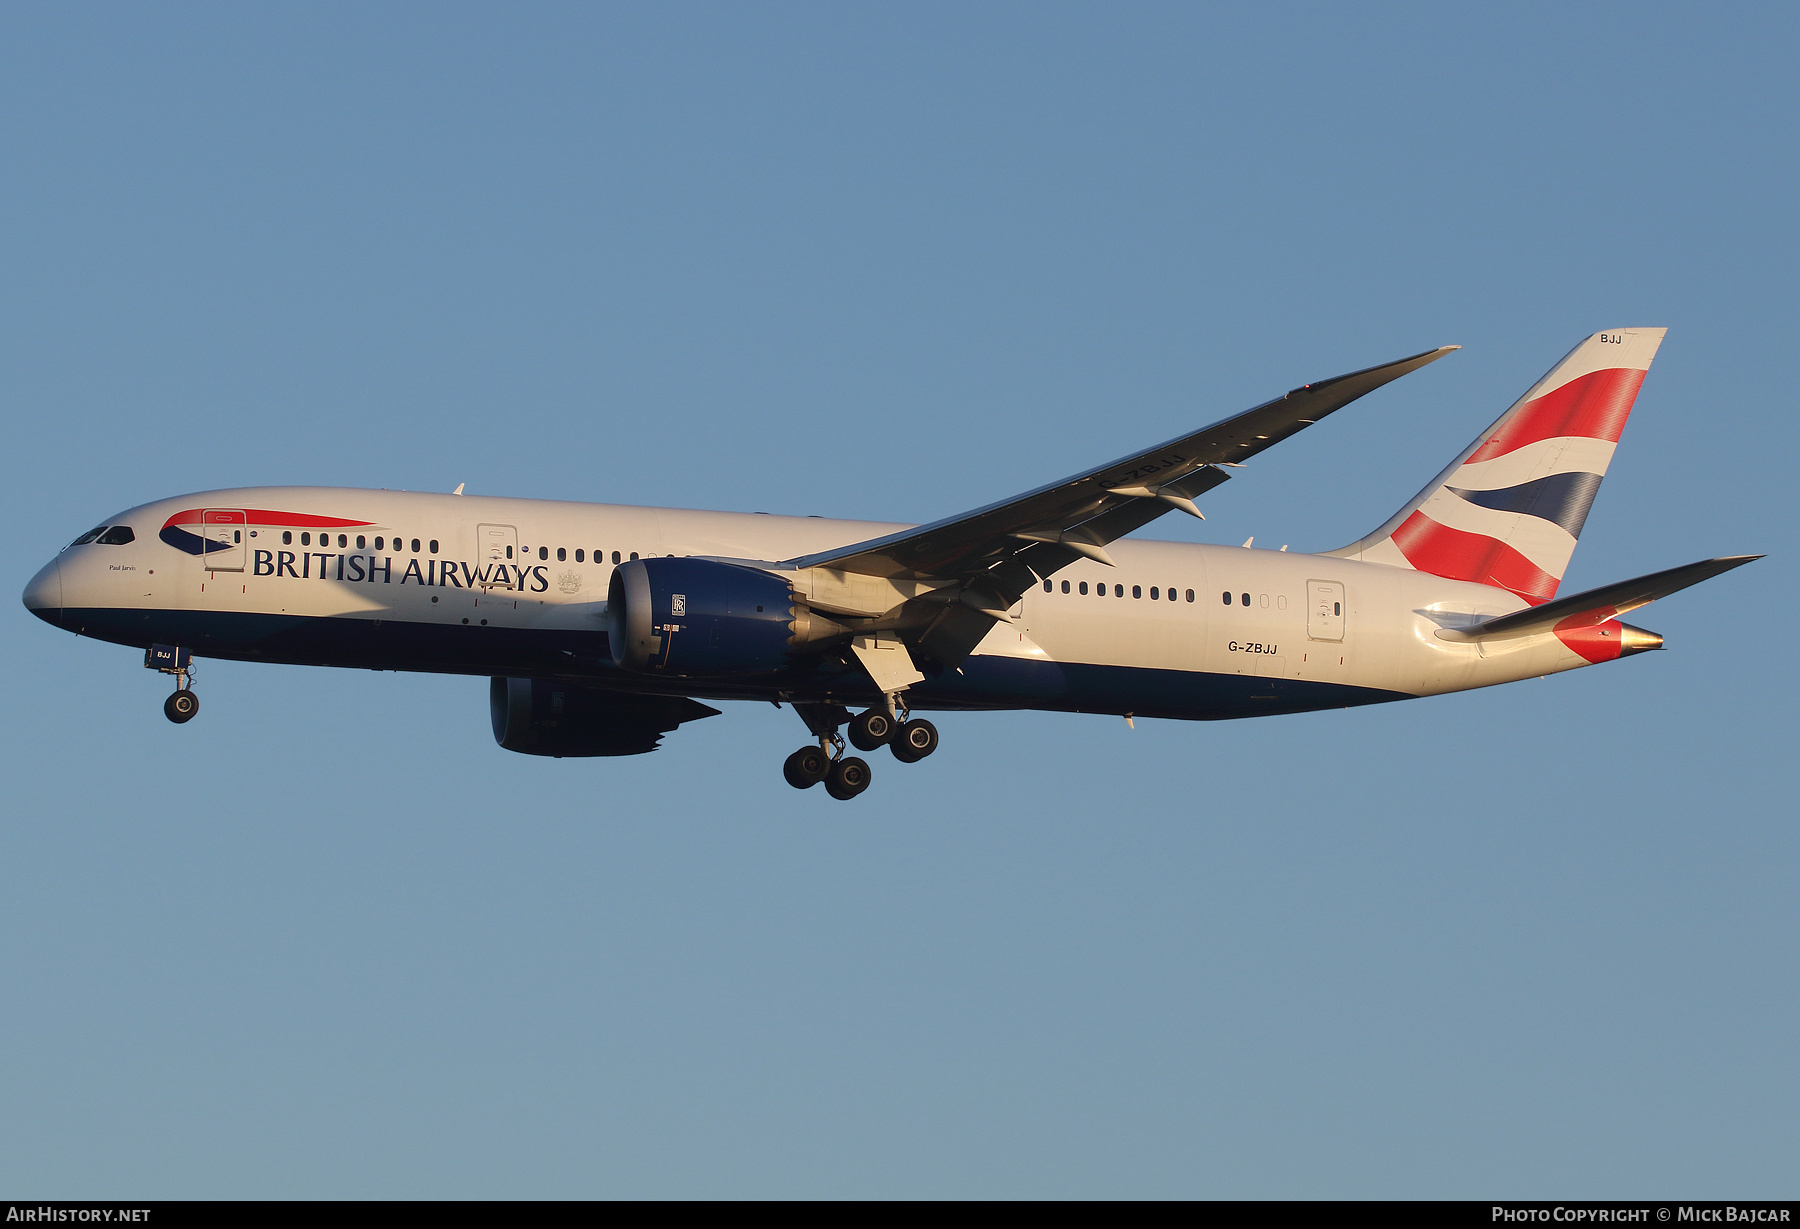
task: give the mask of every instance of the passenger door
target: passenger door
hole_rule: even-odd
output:
[[[241,510],[207,509],[202,512],[203,566],[210,571],[243,571],[246,550],[247,522],[246,513]]]
[[[516,528],[510,525],[480,524],[478,528],[477,545],[478,559],[485,578],[482,587],[514,588],[512,567],[518,554]]]
[[[1341,642],[1344,638],[1345,616],[1345,588],[1342,583],[1310,579],[1307,583],[1308,601],[1308,635],[1311,640]]]

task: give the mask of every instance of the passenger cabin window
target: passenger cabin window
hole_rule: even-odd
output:
[[[338,534],[337,544],[340,549],[346,548],[348,543],[347,535]]]
[[[420,549],[420,540],[414,538],[411,542],[411,551],[414,553],[418,553]]]
[[[1053,581],[1046,579],[1043,583],[1044,591],[1048,593],[1053,591]]]
[[[1248,608],[1251,604],[1251,596],[1248,592],[1241,594],[1241,605]]]
[[[433,554],[437,554],[439,550],[439,544],[438,540],[430,540],[429,544],[429,551]]]
[[[612,552],[612,563],[616,565],[621,562],[621,556],[620,552],[616,550]]]
[[[1065,594],[1070,593],[1070,582],[1066,580],[1061,582],[1061,592]]]
[[[556,556],[558,561],[561,562],[566,560],[566,548],[558,547],[556,551]]]
[[[1124,588],[1122,584],[1114,585],[1114,596],[1122,598],[1124,595]]]
[[[538,551],[540,560],[548,560],[549,555],[548,548],[541,545]]]
[[[1142,600],[1142,587],[1138,585],[1134,585],[1132,588],[1132,597],[1137,600]]]
[[[630,559],[634,561],[639,560],[639,554],[636,552],[630,552]]]
[[[1227,591],[1222,594],[1223,605],[1224,604],[1228,606],[1232,604],[1233,599],[1231,593]]]
[[[1159,589],[1156,587],[1151,587],[1150,594],[1151,600],[1159,600]]]
[[[1087,595],[1089,591],[1089,584],[1085,581],[1079,582],[1079,595]]]
[[[367,548],[367,538],[363,535],[358,535],[356,539],[356,549],[362,550]]]
[[[575,548],[575,561],[578,563],[584,562],[585,553],[583,548]]]
[[[374,540],[374,549],[378,551],[385,549],[384,543],[385,539],[378,535]]]
[[[311,546],[311,536],[310,532],[302,532],[301,537],[301,544],[305,546]]]
[[[1190,603],[1193,603],[1196,599],[1195,590],[1189,589],[1185,591],[1185,600]]]
[[[96,540],[98,544],[115,545],[129,544],[135,539],[134,531],[128,526],[115,526],[104,531]]]

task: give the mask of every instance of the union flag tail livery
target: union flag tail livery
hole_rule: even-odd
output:
[[[1132,537],[1169,510],[1194,515],[1241,463],[1456,348],[1445,346],[1298,388],[1237,415],[994,504],[921,525],[491,497],[310,487],[223,489],[152,501],[109,517],[62,549],[27,585],[22,600],[44,622],[90,639],[132,646],[176,682],[163,710],[177,724],[197,716],[192,663],[204,658],[484,676],[495,740],[504,750],[561,758],[648,753],[681,725],[721,714],[704,701],[768,701],[800,718],[813,741],[786,757],[785,781],[847,801],[869,787],[871,766],[846,746],[916,765],[939,745],[927,712],[1032,710],[1209,721],[1343,708],[1467,690],[1607,663],[1663,647],[1662,638],[1619,617],[1756,558],[1723,556],[1558,598],[1556,591],[1663,329],[1602,332],[1582,343],[1380,531],[1346,549],[1322,555]],[[885,483],[905,481],[878,457],[868,460]]]
[[[1534,606],[1554,598],[1641,385],[1666,330],[1651,328],[1598,332],[1577,346],[1404,508],[1373,534],[1330,555],[1409,568],[1448,578],[1504,588]]]

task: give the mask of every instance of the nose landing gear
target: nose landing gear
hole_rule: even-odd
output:
[[[168,697],[163,706],[165,715],[172,723],[183,724],[197,715],[199,705],[197,696],[192,689],[191,655],[188,650],[176,646],[152,645],[146,652],[145,667],[175,676],[177,690]]]
[[[169,696],[163,705],[165,714],[171,722],[179,724],[189,721],[196,715],[199,707],[197,697],[191,689],[182,689],[176,691]]]

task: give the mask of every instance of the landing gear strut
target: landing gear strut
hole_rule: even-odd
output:
[[[175,676],[177,689],[164,703],[164,712],[169,721],[178,724],[186,723],[197,714],[199,706],[197,696],[192,689],[191,657],[189,651],[178,646],[151,645],[146,654],[145,667]]]
[[[783,776],[796,789],[806,789],[823,781],[829,794],[838,800],[849,800],[864,791],[870,783],[871,774],[867,763],[858,757],[844,755],[844,741],[837,730],[851,718],[848,710],[837,704],[799,702],[792,706],[819,740],[817,746],[805,746],[791,754],[783,764]]]

